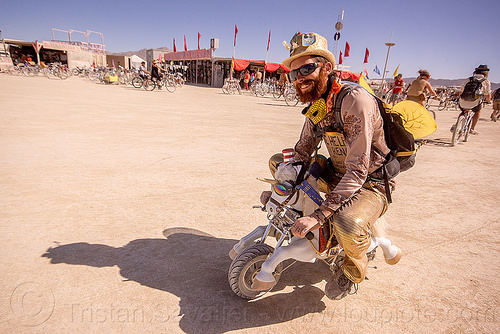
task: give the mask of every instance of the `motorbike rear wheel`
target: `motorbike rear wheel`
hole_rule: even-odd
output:
[[[267,291],[258,291],[251,288],[252,282],[259,271],[262,265],[273,252],[274,248],[266,244],[256,244],[249,247],[234,259],[229,269],[228,276],[229,283],[234,293],[243,298],[248,299],[254,299],[265,293]],[[277,283],[283,269],[283,265],[279,263],[273,275]]]

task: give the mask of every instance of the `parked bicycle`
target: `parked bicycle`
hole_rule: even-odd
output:
[[[458,97],[458,92],[456,89],[452,88],[448,88],[440,94],[440,101],[438,106],[438,110],[441,111],[445,109],[448,110],[449,108],[453,108],[457,111],[459,109],[458,105],[459,95]]]
[[[56,78],[63,80],[67,79],[70,75],[71,71],[64,65],[60,63],[50,63],[43,68],[42,73],[50,79],[58,79]]]
[[[222,89],[223,93],[228,94],[235,94],[237,91],[241,96],[241,87],[238,79],[234,79],[230,80],[231,79],[226,78],[223,85]]]
[[[298,95],[297,97],[295,86],[292,84],[288,84],[284,91],[284,97],[285,101],[288,106],[295,106],[298,104],[299,100]]]

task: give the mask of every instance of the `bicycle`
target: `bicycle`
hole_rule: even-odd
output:
[[[275,99],[278,99],[283,95],[285,86],[283,85],[274,84],[272,87],[272,94]]]
[[[155,78],[153,78],[145,80],[143,85],[145,90],[149,91],[153,91],[156,88],[160,89],[163,87],[165,87],[167,91],[171,92],[172,94],[176,89],[176,85],[173,79],[168,76],[163,76],[159,81]]]
[[[459,115],[457,120],[455,124],[452,128],[452,135],[451,146],[455,146],[461,139],[465,142],[467,142],[469,138],[472,122],[475,112],[471,110],[465,110]]]
[[[59,63],[50,63],[43,68],[42,71],[43,74],[50,79],[58,78],[62,80],[68,79],[70,71],[67,68],[67,67]]]
[[[295,87],[293,84],[289,84],[285,89],[284,93],[284,97],[285,101],[288,106],[295,106],[297,105],[299,101],[298,96],[297,96]]]
[[[425,110],[426,108],[431,115],[432,115],[433,119],[436,119],[436,115],[434,111],[430,109],[430,100],[434,98],[429,95],[428,95],[426,99],[425,106],[424,104]]]
[[[438,108],[439,112],[445,109],[447,110],[451,107],[456,108],[454,109],[458,110],[458,100],[459,98],[457,90],[453,88],[449,88],[440,94],[440,100]]]
[[[226,78],[223,85],[222,89],[223,93],[228,94],[235,94],[237,91],[241,96],[241,87],[238,79],[233,79],[231,80]]]

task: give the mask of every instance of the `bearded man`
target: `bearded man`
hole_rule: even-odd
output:
[[[326,39],[315,33],[296,33],[290,43],[290,57],[284,60],[282,64],[292,70],[289,75],[295,86],[299,100],[310,105],[302,111],[306,116],[300,137],[294,148],[295,152],[294,159],[309,165],[319,143],[323,140],[330,155],[336,181],[323,181],[322,191],[326,193],[326,198],[319,208],[310,215],[296,220],[291,229],[294,236],[304,238],[308,232],[322,227],[329,228],[345,251],[346,256],[342,269],[327,284],[325,291],[328,297],[339,300],[350,293],[354,285],[365,280],[368,259],[366,253],[371,243],[370,228],[375,221],[384,214],[388,206],[384,183],[371,178],[370,174],[380,169],[390,151],[385,142],[382,118],[375,98],[363,88],[353,89],[343,97],[340,112],[344,128],[339,130],[333,107],[342,85],[337,82],[334,72],[335,58],[328,48]],[[283,161],[282,156],[276,155],[270,159],[271,172],[274,172],[278,164]],[[397,256],[387,262],[391,264],[397,263],[401,257],[400,249]],[[395,182],[390,180],[391,191]]]

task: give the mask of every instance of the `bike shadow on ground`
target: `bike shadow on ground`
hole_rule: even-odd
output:
[[[326,307],[323,301],[324,292],[313,284],[329,278],[331,273],[327,266],[320,263],[296,263],[283,273],[279,282],[272,292],[259,299],[250,302],[235,295],[229,286],[227,277],[228,269],[231,263],[228,253],[237,240],[217,238],[202,231],[186,228],[172,228],[164,231],[165,239],[137,239],[120,248],[101,244],[89,244],[84,242],[62,245],[48,249],[42,256],[50,259],[51,264],[85,265],[99,268],[103,267],[118,266],[124,281],[134,281],[146,286],[174,294],[180,299],[178,308],[167,310],[182,316],[178,326],[186,333],[222,333],[234,330],[240,330],[286,322],[313,313],[321,313]]]
[[[424,146],[426,145],[430,145],[440,147],[452,147],[451,142],[451,138],[436,138],[432,139],[426,139],[426,142]]]

